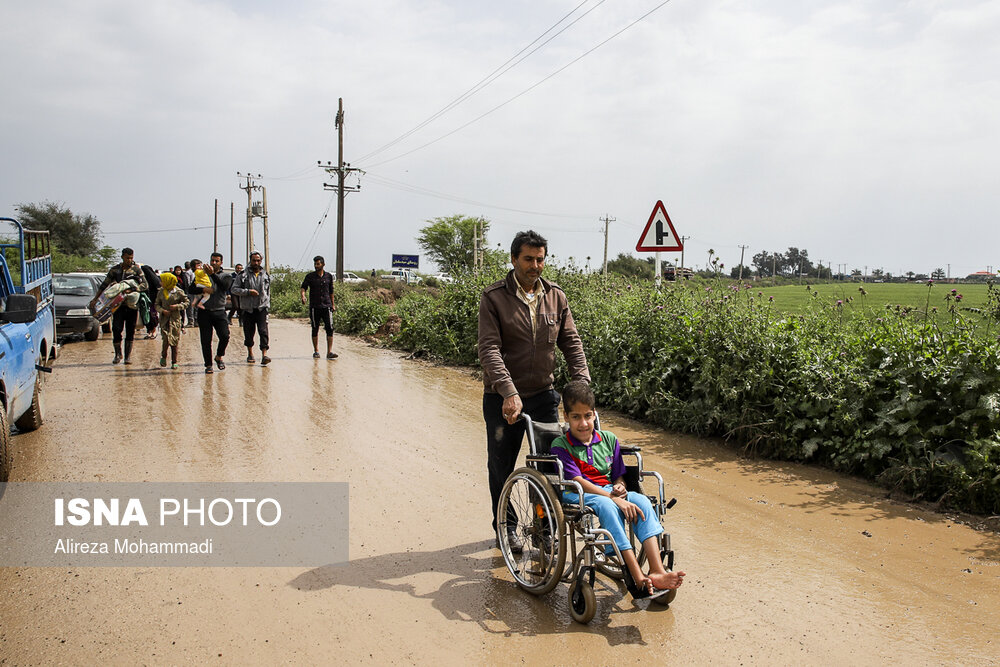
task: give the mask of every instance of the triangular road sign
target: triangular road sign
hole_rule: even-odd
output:
[[[636,250],[640,252],[675,251],[683,251],[683,245],[666,211],[662,201],[657,201],[655,206],[636,246]]]

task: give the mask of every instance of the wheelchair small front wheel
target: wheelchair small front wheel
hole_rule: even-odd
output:
[[[570,612],[574,621],[583,624],[588,624],[593,618],[596,612],[596,596],[593,588],[588,582],[575,579],[571,585],[569,591],[569,598]]]
[[[545,476],[534,469],[525,467],[515,470],[508,479],[501,493],[497,510],[498,524],[497,535],[502,555],[509,570],[521,588],[536,595],[548,593],[558,584],[563,573],[566,557],[563,511],[551,484]]]

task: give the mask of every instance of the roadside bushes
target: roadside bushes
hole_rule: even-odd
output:
[[[752,288],[719,281],[666,285],[659,291],[647,283],[632,284],[624,278],[550,269],[549,277],[566,289],[584,345],[599,403],[668,428],[703,435],[721,436],[739,445],[747,454],[814,463],[869,478],[908,496],[974,512],[1000,514],[1000,345],[974,329],[990,324],[975,313],[951,312],[952,326],[939,327],[931,317],[904,309],[869,310],[862,304],[824,301],[816,296],[804,314],[778,315],[770,299]],[[403,323],[392,344],[464,364],[475,363],[476,318],[481,290],[498,275],[476,281],[466,279],[445,287],[438,298],[410,294],[396,306]],[[561,357],[557,385],[568,380]],[[845,317],[845,309],[857,309],[862,317]]]

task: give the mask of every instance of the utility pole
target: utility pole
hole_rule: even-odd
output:
[[[749,247],[746,245],[740,245],[741,251],[740,267],[739,272],[739,276],[738,280],[742,280],[743,265],[745,249]]]
[[[230,225],[231,229],[230,240],[230,253],[229,255],[235,268],[234,243],[234,202],[231,202],[231,221]]]
[[[214,210],[213,241],[213,252],[218,252],[218,200],[219,199],[215,198]]]
[[[475,219],[473,226],[473,249],[474,253],[473,258],[473,272],[478,274],[480,269],[480,243],[479,220]]]
[[[340,97],[337,106],[337,116],[333,123],[337,130],[337,164],[335,168],[328,159],[325,165],[321,162],[316,163],[321,169],[332,176],[336,173],[337,179],[337,184],[323,183],[323,190],[335,190],[337,194],[337,282],[344,283],[344,199],[348,192],[358,192],[362,189],[360,183],[354,187],[347,187],[344,183],[349,173],[353,171],[364,173],[359,169],[351,167],[351,162],[344,162],[344,98]]]
[[[609,223],[616,221],[616,218],[610,217],[607,213],[603,219],[602,219],[605,224],[604,235],[604,246],[603,269],[603,275],[607,276],[608,247],[608,237]]]
[[[681,267],[679,268],[684,269],[684,244],[686,240],[690,238],[689,236],[681,236]]]
[[[268,232],[267,227],[266,200],[266,191],[263,186],[256,184],[253,175],[249,173],[245,174],[238,172],[238,177],[246,179],[245,184],[239,187],[247,192],[247,217],[246,244],[247,262],[249,259],[249,255],[254,251],[253,222],[254,217],[260,217],[264,220],[265,254],[266,267],[270,266],[269,262],[270,258],[267,247]],[[252,200],[252,195],[254,190],[260,190],[263,194],[263,204],[259,202],[255,204]],[[260,174],[256,174],[256,178],[261,178]],[[235,257],[232,257],[233,262],[235,266]]]
[[[324,190],[333,190],[337,192],[338,202],[337,229],[336,269],[336,277],[338,282],[343,282],[344,262],[344,209],[345,197],[348,192],[360,191],[360,184],[355,187],[345,187],[345,180],[348,173],[362,170],[355,168],[350,168],[350,163],[344,163],[343,156],[343,141],[344,119],[343,99],[339,98],[337,114],[335,120],[335,127],[338,132],[338,157],[337,166],[333,167],[328,160],[325,166],[318,162],[319,166],[329,174],[337,176],[337,185],[323,183]]]
[[[265,270],[269,275],[270,271],[269,233],[268,220],[268,213],[266,193],[266,187],[261,186],[262,196],[262,211],[261,216],[263,221],[264,247]]]
[[[776,271],[776,262],[777,252],[772,253],[772,281],[775,286],[776,284],[776,278],[777,280]]]

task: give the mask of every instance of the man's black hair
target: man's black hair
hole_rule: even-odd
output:
[[[134,255],[134,252],[132,248],[126,247],[122,249],[121,256],[123,257],[127,255]]]
[[[582,404],[591,409],[596,408],[596,400],[593,392],[588,383],[579,380],[569,382],[564,389],[562,395],[564,410],[569,411],[577,404]]]
[[[325,265],[325,260],[322,256],[318,255],[313,258],[314,263],[317,261],[321,262]]]
[[[531,230],[516,233],[511,245],[511,255],[514,259],[518,257],[523,246],[540,247],[544,249],[547,256],[547,240],[539,234]]]
[[[223,254],[218,252],[215,252],[211,253],[210,258],[214,258],[217,257],[221,259],[224,259]]]

